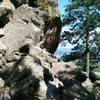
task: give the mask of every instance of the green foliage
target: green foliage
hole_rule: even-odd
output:
[[[63,15],[63,25],[70,25],[70,27],[71,27],[69,31],[65,31],[62,36],[63,39],[66,40],[72,44],[76,44],[75,48],[73,49],[76,51],[72,53],[68,56],[65,55],[63,58],[67,60],[70,59],[77,59],[82,58],[80,59],[85,59],[85,55],[86,55],[88,51],[90,54],[90,61],[91,65],[89,66],[96,66],[95,62],[96,64],[98,61],[97,57],[100,51],[100,33],[97,32],[96,29],[98,26],[100,29],[100,0],[71,0],[71,3],[67,5],[66,4],[65,15]],[[76,52],[77,50],[77,53],[74,53]]]
[[[99,72],[100,72],[100,68],[95,68],[94,71]]]
[[[95,100],[100,100],[100,85],[99,84],[95,84],[93,87],[91,92],[95,95]]]
[[[57,1],[55,0],[37,0],[36,3],[36,4],[39,9],[47,12],[49,17],[51,18],[57,16],[59,17],[60,15],[59,10],[57,5]]]
[[[40,10],[42,10],[47,11],[48,7],[47,2],[46,4],[45,0],[37,0],[37,5]]]
[[[47,61],[46,62],[50,65],[51,65],[53,61],[49,58],[45,60]]]

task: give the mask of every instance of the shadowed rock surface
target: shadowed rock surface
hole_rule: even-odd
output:
[[[9,22],[13,12],[15,11],[15,7],[14,6],[11,2],[10,0],[2,0],[0,4],[0,27],[3,27]]]

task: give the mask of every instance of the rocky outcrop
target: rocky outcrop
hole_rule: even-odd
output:
[[[0,100],[68,100],[75,100],[73,99],[82,100],[95,100],[93,94],[92,96],[91,91],[88,91],[82,83],[86,80],[86,76],[83,72],[79,71],[74,63],[68,62],[58,62],[58,60],[53,54],[55,51],[59,43],[60,34],[61,28],[61,21],[59,17],[56,17],[52,19],[47,22],[48,18],[49,20],[47,13],[43,11],[41,11],[37,8],[33,8],[34,4],[31,3],[35,0],[10,0],[3,0],[0,4],[4,6],[0,6],[3,9],[0,9],[0,23],[2,23],[0,31]],[[5,20],[4,20],[2,16],[4,16]],[[8,6],[7,8],[7,4],[9,4]]]
[[[59,62],[57,63],[53,63],[53,67],[52,68],[56,77],[62,82],[64,86],[63,87],[62,91],[63,95],[62,93],[62,99],[60,100],[75,100],[73,99],[80,100],[95,100],[95,96],[90,92],[83,86],[82,85],[81,83],[85,81],[87,77],[86,76],[84,73],[76,69],[78,68],[71,62],[68,63],[64,62]]]
[[[39,42],[40,38],[40,37],[43,33],[44,26],[44,22],[42,18],[42,16],[39,16],[42,14],[38,14],[42,12],[34,8],[32,8],[27,5],[23,5],[17,9],[13,14],[13,16],[10,22],[8,24],[7,23],[3,29],[4,33],[6,33],[4,37],[2,38],[2,42],[5,44],[8,49],[7,52],[7,56],[9,57],[9,55],[10,55],[14,52],[19,50],[22,46],[26,46],[27,45],[32,44],[36,45]],[[7,59],[11,59],[9,58],[7,58]]]
[[[47,51],[53,54],[54,54],[54,53],[56,50],[60,41],[59,42],[60,38],[61,26],[61,21],[60,17],[56,17],[52,19],[51,22],[47,24],[48,26],[46,30],[45,28],[45,34],[42,41],[44,41],[41,43],[41,47],[43,48],[46,48]]]
[[[31,99],[38,100],[67,100],[68,97],[68,100],[72,100],[76,98],[76,99],[81,100],[91,100],[91,98],[94,100],[95,100],[93,95],[88,91],[86,90],[87,89],[80,84],[86,79],[86,76],[80,72],[80,74],[77,70],[76,66],[71,63],[66,63],[60,62],[56,63],[58,62],[52,59],[55,59],[53,58],[49,55],[50,54],[45,52],[47,51],[42,51],[42,49],[38,49],[38,51],[36,50],[40,47],[34,47],[35,49],[32,48],[32,50],[37,54],[36,57],[34,53],[32,56],[32,51],[30,56],[30,54],[24,55],[18,60],[14,63],[12,68],[11,69],[9,68],[3,71],[5,73],[1,73],[3,74],[6,73],[2,78],[5,79],[6,86],[10,87],[10,98],[12,98],[14,100],[33,100]],[[49,61],[50,57],[52,61],[50,63]],[[49,57],[49,58],[47,57],[48,55]],[[11,65],[8,66],[11,67]],[[43,56],[43,61],[42,59]],[[5,78],[6,76],[6,80]],[[7,73],[8,72],[8,75]]]
[[[40,63],[37,63],[39,59],[31,57],[32,56],[23,56],[23,57],[19,59],[19,60],[15,65],[16,67],[12,70],[15,70],[11,73],[13,74],[8,78],[7,83],[11,85],[10,88],[11,86],[11,97],[15,99],[15,100],[19,100],[20,96],[26,97],[27,95],[34,99],[41,100],[45,100],[46,96],[45,98],[46,95],[47,87],[44,80],[43,72],[43,68]],[[23,98],[20,100],[24,100]],[[17,63],[20,62],[22,63]]]

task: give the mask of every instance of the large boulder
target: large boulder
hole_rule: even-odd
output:
[[[50,64],[48,65],[52,65],[52,63],[59,61],[56,59],[55,58],[53,55],[47,52],[46,51],[45,49],[41,49],[40,47],[32,45],[30,48],[29,53],[30,55],[34,57],[35,56],[41,60],[42,64],[45,63]]]
[[[66,72],[66,74],[72,72],[74,72],[77,68],[75,64],[71,62],[55,62],[57,63],[52,63],[52,69],[54,72],[54,73],[57,77],[61,74],[60,73]],[[71,78],[73,77],[68,77]]]
[[[33,43],[35,45],[39,42],[41,34],[43,34],[44,24],[44,20],[43,22],[42,15],[44,14],[41,14],[42,12],[34,8],[30,7],[27,5],[23,5],[20,7],[15,11],[11,20],[8,24],[6,24],[4,28],[3,29],[3,30],[5,34],[5,36],[1,39],[4,44],[7,48],[7,56],[11,54],[13,53],[11,52],[17,51],[22,47],[26,45],[32,44]],[[22,49],[21,51],[23,51]],[[27,46],[26,47],[27,49]]]
[[[87,87],[84,87],[80,84],[85,81],[87,77],[86,76],[84,73],[79,70],[77,70],[77,68],[74,63],[69,62],[65,63],[67,62],[59,62],[57,63],[53,63],[52,65],[52,69],[56,77],[58,77],[59,80],[62,81],[63,85],[64,85],[62,90],[63,96],[62,95],[63,100],[75,100],[73,99],[80,100],[95,100],[95,96],[89,91],[85,88]]]
[[[14,100],[28,100],[24,98],[33,98],[35,100],[45,100],[46,96],[47,87],[44,80],[43,71],[43,67],[41,65],[41,63],[40,63],[38,58],[29,56],[30,55],[25,55],[27,56],[22,56],[21,59],[20,59],[16,62],[12,71],[13,72],[9,72],[11,73],[6,80],[6,83],[9,87],[10,85],[10,90],[11,98]],[[30,100],[32,99],[27,99]]]

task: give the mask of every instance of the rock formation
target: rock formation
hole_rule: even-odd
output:
[[[34,8],[30,7],[27,5],[23,5],[21,6],[17,9],[16,10],[13,14],[13,16],[10,22],[4,26],[6,27],[3,28],[3,30],[6,34],[2,39],[3,43],[8,47],[7,53],[7,57],[8,56],[14,52],[17,51],[23,46],[33,43],[35,45],[39,42],[41,34],[43,34],[44,22],[41,15],[41,18],[39,14],[40,13],[42,12]]]
[[[61,27],[61,21],[59,16],[54,17],[50,19],[47,12],[39,10],[36,4],[35,0],[2,0],[0,4],[0,100],[68,100],[95,100],[95,96],[83,86],[82,85],[82,81],[83,83],[86,79],[86,75],[82,72],[78,70],[75,64],[68,62],[58,62],[58,60],[53,54],[55,51],[59,43]]]

